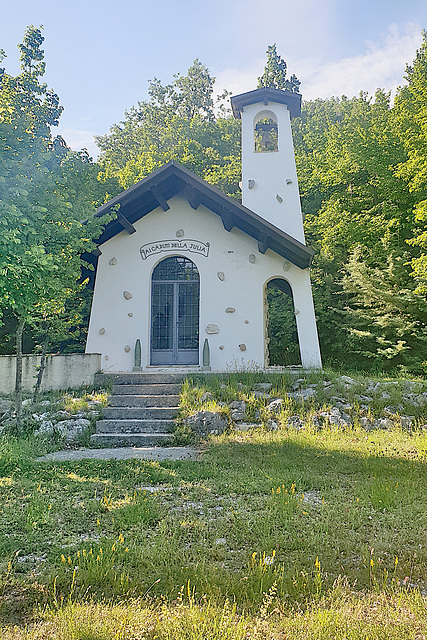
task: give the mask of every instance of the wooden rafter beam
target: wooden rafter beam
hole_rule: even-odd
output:
[[[269,247],[269,239],[267,235],[263,233],[262,232],[259,236],[258,241],[258,249],[260,253],[265,254],[267,250]]]
[[[229,232],[233,229],[235,225],[231,214],[230,211],[225,208],[221,208],[223,209],[220,212],[220,216],[225,230]]]
[[[120,225],[130,234],[132,234],[136,232],[136,230],[132,223],[119,211],[117,214],[117,220]]]
[[[184,194],[189,203],[191,207],[195,210],[200,206],[201,202],[200,194],[192,187],[187,184],[184,190]]]
[[[157,185],[153,185],[150,189],[151,192],[155,198],[161,208],[165,211],[169,210],[171,208],[170,207],[167,201],[164,197]]]

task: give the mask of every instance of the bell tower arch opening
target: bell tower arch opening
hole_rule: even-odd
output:
[[[254,151],[259,153],[278,152],[278,123],[277,116],[270,110],[263,110],[254,117]]]
[[[283,278],[274,278],[266,283],[264,295],[265,304],[264,308],[265,322],[265,359],[266,365],[273,365],[288,366],[301,364],[301,359],[292,289],[288,281]]]

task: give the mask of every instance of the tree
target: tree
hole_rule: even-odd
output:
[[[411,246],[420,248],[418,255],[412,257],[411,265],[413,270],[413,275],[417,284],[417,291],[424,294],[427,292],[427,233],[425,229],[425,224],[427,220],[427,124],[426,120],[427,102],[427,32],[424,30],[422,43],[411,66],[407,64],[405,80],[409,83],[399,89],[395,100],[394,111],[395,123],[408,157],[396,167],[396,175],[402,178],[407,184],[409,190],[414,198],[414,220],[413,237],[409,238],[408,242]]]
[[[214,78],[210,76],[208,69],[196,59],[185,76],[177,74],[171,84],[164,85],[156,78],[149,83],[149,100],[140,102],[125,113],[125,119],[117,125],[112,126],[108,135],[96,137],[97,143],[101,150],[102,179],[117,179],[121,188],[127,188],[167,162],[175,159],[204,179],[236,198],[240,197],[239,182],[241,174],[240,163],[240,122],[231,117],[230,113],[220,109],[215,113],[213,97]],[[219,99],[225,99],[229,93],[225,92]]]
[[[288,79],[286,78],[287,72],[287,64],[281,56],[277,52],[276,45],[275,43],[267,47],[267,63],[263,74],[258,79],[258,88],[265,87],[269,87],[298,93],[301,83],[294,74]]]
[[[419,327],[424,323],[420,305],[411,302],[415,286],[407,266],[417,253],[410,244],[414,228],[414,194],[409,193],[404,179],[395,170],[407,158],[403,142],[395,124],[394,111],[388,94],[378,90],[374,99],[363,93],[351,99],[343,98],[304,104],[301,120],[293,122],[299,180],[302,198],[307,239],[318,250],[312,270],[312,277],[320,338],[324,355],[344,362],[350,352],[355,362],[366,363],[367,353],[374,364],[389,368],[402,363],[416,369],[423,357],[411,325]],[[393,298],[397,304],[398,296],[386,298],[387,286],[408,302],[405,320],[397,331],[391,307]],[[400,312],[396,303],[395,314]]]
[[[40,30],[30,26],[26,31],[21,47],[21,74],[14,78],[2,71],[0,93],[0,315],[9,310],[17,320],[16,337],[16,411],[18,426],[22,415],[22,335],[26,325],[33,326],[63,313],[66,302],[76,290],[81,273],[81,254],[85,251],[90,252],[94,246],[92,240],[100,231],[106,220],[94,218],[90,207],[83,206],[84,198],[79,198],[72,187],[73,181],[67,160],[69,152],[61,138],[52,139],[50,129],[57,121],[62,109],[56,95],[39,81],[45,70],[42,47],[43,38]],[[82,212],[88,215],[87,222],[81,222]]]

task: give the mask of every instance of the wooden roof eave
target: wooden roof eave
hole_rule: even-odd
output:
[[[176,195],[184,195],[196,211],[201,204],[221,217],[224,226],[229,232],[234,226],[256,239],[263,253],[269,248],[302,269],[309,267],[315,252],[220,191],[174,161],[171,161],[105,204],[98,208],[96,215],[100,216],[119,206],[118,210],[131,225],[159,206],[165,210],[169,207],[167,200]],[[102,244],[118,233],[123,230],[123,220],[115,219],[108,224],[98,240],[98,244]]]

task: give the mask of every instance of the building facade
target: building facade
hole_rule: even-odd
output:
[[[309,267],[314,253],[305,244],[291,132],[290,118],[299,113],[301,97],[297,94],[265,88],[234,97],[232,103],[234,115],[242,120],[242,206],[175,162],[169,163],[101,207],[99,215],[114,208],[118,211],[117,218],[108,224],[98,241],[94,292],[86,351],[101,353],[103,370],[114,372],[157,368],[208,367],[215,372],[268,366],[266,287],[271,284],[292,295],[302,363],[306,368],[321,368],[321,360],[310,284]]]

